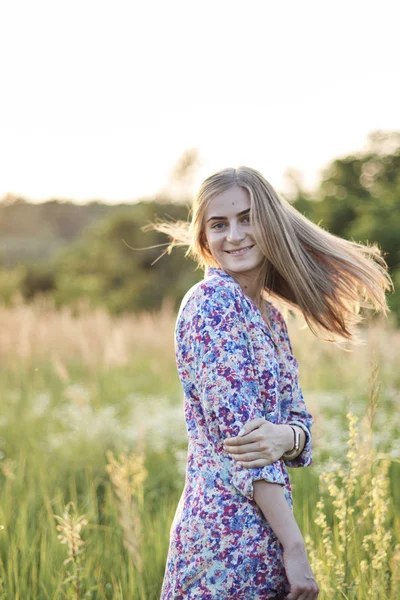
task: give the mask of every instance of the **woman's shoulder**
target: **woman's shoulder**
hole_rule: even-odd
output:
[[[239,309],[240,299],[237,289],[238,284],[230,277],[225,278],[220,276],[220,274],[211,272],[205,278],[190,288],[183,298],[179,309],[178,318],[184,313],[186,314],[191,313],[200,314],[221,309],[225,310],[230,307]]]

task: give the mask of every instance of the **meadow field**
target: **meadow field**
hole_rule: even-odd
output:
[[[47,600],[92,598],[98,600],[159,600],[168,544],[169,527],[184,483],[186,444],[182,391],[176,371],[173,342],[175,315],[168,302],[157,315],[148,314],[113,317],[101,309],[55,309],[49,300],[39,300],[28,306],[21,302],[0,312],[0,600]],[[313,465],[304,469],[290,469],[296,517],[306,541],[309,555],[321,592],[319,599],[398,600],[400,590],[400,332],[381,320],[369,324],[362,332],[364,344],[350,353],[317,339],[291,319],[288,323],[305,399],[315,421],[313,429]]]

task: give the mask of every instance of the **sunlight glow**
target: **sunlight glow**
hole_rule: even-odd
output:
[[[400,130],[396,3],[382,1],[377,7],[360,2],[296,2],[276,3],[254,0],[245,5],[240,1],[167,2],[108,2],[73,0],[66,4],[52,1],[24,2],[16,1],[0,7],[0,52],[4,59],[0,67],[0,197],[9,192],[32,199],[69,198],[81,201],[95,199],[111,201],[129,200],[157,193],[167,185],[168,174],[186,148],[199,148],[201,164],[192,186],[219,168],[244,164],[257,168],[281,191],[287,190],[286,169],[301,171],[305,187],[315,187],[322,168],[334,157],[361,150],[372,129]]]

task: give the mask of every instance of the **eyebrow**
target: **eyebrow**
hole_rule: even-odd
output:
[[[214,217],[210,217],[207,221],[208,222],[212,220],[226,220],[227,218],[228,217],[220,216],[212,216]],[[237,213],[237,215],[235,216],[239,217],[246,214],[250,212],[250,208],[249,208]]]

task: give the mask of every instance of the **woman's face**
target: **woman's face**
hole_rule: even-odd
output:
[[[222,269],[235,273],[248,273],[259,267],[264,259],[264,256],[254,240],[252,233],[252,227],[250,223],[250,198],[248,192],[243,188],[236,186],[215,196],[211,201],[207,209],[205,217],[205,237],[211,254]]]

